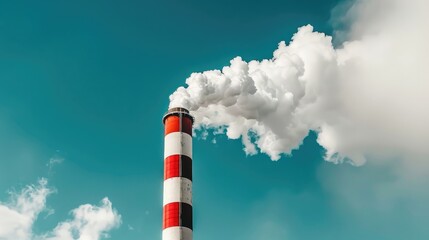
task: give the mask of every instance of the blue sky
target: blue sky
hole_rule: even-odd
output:
[[[0,203],[8,204],[9,192],[17,192],[42,178],[47,178],[49,188],[56,191],[47,197],[46,210],[40,213],[32,228],[34,235],[49,232],[60,222],[71,218],[70,211],[86,203],[97,205],[107,196],[121,217],[122,224],[109,232],[111,239],[161,239],[162,219],[163,145],[163,127],[161,119],[169,104],[168,96],[193,72],[221,68],[237,55],[245,60],[270,58],[280,40],[288,41],[299,26],[311,23],[317,31],[332,34],[331,11],[340,1],[293,0],[241,1],[173,1],[13,1],[0,3]],[[241,142],[221,135],[216,136],[216,143],[212,143],[213,135],[204,140],[194,137],[194,238],[204,240],[225,239],[272,240],[317,239],[321,240],[338,239],[427,239],[429,235],[426,225],[429,210],[425,203],[428,198],[426,180],[418,179],[404,181],[398,172],[400,161],[369,162],[361,167],[326,162],[323,158],[325,151],[316,141],[316,133],[310,133],[299,149],[275,162],[263,154],[246,156]]]

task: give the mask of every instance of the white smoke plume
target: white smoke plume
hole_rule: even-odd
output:
[[[337,34],[348,38],[338,49],[333,46],[331,37],[317,32],[309,25],[301,27],[288,44],[281,42],[273,54],[273,59],[245,61],[239,57],[235,58],[221,70],[215,70],[192,74],[186,81],[187,87],[179,87],[170,97],[170,107],[187,107],[195,117],[197,128],[214,128],[218,133],[225,131],[229,139],[241,138],[247,154],[265,153],[275,160],[297,148],[311,130],[318,134],[318,143],[327,150],[325,160],[337,163],[347,161],[355,165],[362,165],[368,158],[413,156],[416,160],[429,155],[426,141],[429,137],[429,131],[426,126],[429,121],[429,58],[429,29],[426,25],[429,21],[429,1],[419,0],[359,0],[354,2],[340,20],[352,22],[346,34],[337,30]]]
[[[46,203],[47,196],[54,191],[47,186],[47,179],[41,179],[37,185],[32,185],[26,186],[21,192],[12,192],[10,201],[4,203],[0,202],[0,240],[72,240],[76,239],[81,240],[97,240],[108,237],[108,232],[121,224],[121,217],[113,207],[108,198],[104,198],[99,206],[87,204],[82,205],[71,211],[73,218],[59,223],[54,230],[48,232],[40,235],[33,233],[33,228],[34,224],[42,212],[47,210]]]

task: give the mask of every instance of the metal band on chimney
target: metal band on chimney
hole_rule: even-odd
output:
[[[165,126],[164,153],[164,185],[163,208],[163,225],[162,240],[192,240],[193,219],[192,208],[192,125],[194,120],[187,109],[181,108],[171,108],[162,119]]]

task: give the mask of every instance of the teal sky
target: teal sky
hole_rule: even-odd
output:
[[[122,217],[122,225],[109,233],[114,240],[161,239],[162,219],[163,145],[163,127],[161,119],[168,106],[168,96],[193,72],[222,68],[235,56],[242,56],[244,60],[270,58],[279,41],[289,40],[298,27],[310,23],[319,31],[331,34],[331,10],[340,0],[319,1],[313,0],[221,1],[82,1],[71,1],[4,1],[0,3],[0,202],[6,202],[9,191],[33,184],[44,176],[56,192],[48,197],[47,206],[56,211],[52,214],[41,212],[32,232],[42,233],[54,228],[57,223],[70,217],[69,211],[84,203],[97,204],[106,195]],[[371,239],[429,239],[429,234],[425,227],[428,193],[397,184],[396,163],[367,164],[361,167],[328,163],[323,160],[324,151],[316,142],[316,134],[309,134],[300,149],[274,163],[265,155],[246,156],[239,140],[229,140],[224,136],[216,136],[216,144],[212,143],[213,136],[205,140],[194,137],[194,240],[236,239],[257,240],[348,239],[352,240]],[[50,158],[65,159],[60,163],[48,168]]]

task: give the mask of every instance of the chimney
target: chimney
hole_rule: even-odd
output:
[[[194,120],[187,109],[183,108],[170,108],[163,118],[163,122],[165,126],[164,153],[164,164],[163,223],[162,240],[192,240],[193,231],[192,196],[192,125]]]

